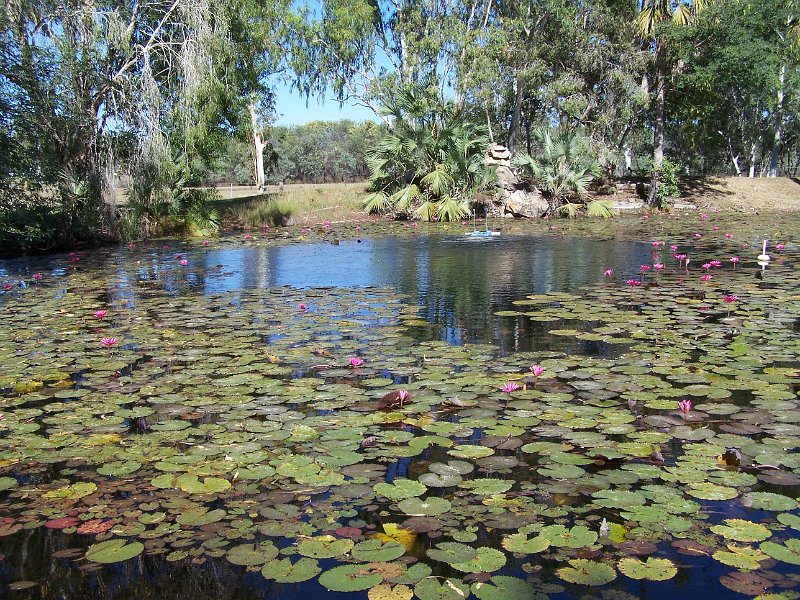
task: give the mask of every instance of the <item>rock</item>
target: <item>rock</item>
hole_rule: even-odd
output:
[[[504,190],[512,191],[517,189],[520,183],[518,178],[514,172],[509,167],[503,166],[498,166],[496,170],[496,174],[498,186]]]
[[[511,153],[509,149],[499,144],[491,144],[487,150],[484,160],[485,164],[490,165],[498,165],[498,166],[510,168],[511,164],[510,160],[511,158]]]
[[[505,211],[516,217],[521,217],[536,218],[544,216],[547,212],[549,208],[548,203],[537,190],[533,191],[516,190],[506,197],[505,204]]]

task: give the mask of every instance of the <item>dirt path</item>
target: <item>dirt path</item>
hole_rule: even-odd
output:
[[[681,183],[681,200],[690,202],[703,209],[716,209],[743,212],[774,211],[800,211],[800,179],[784,178],[763,178],[728,177],[724,178],[689,179]]]

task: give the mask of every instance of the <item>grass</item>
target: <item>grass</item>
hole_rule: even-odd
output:
[[[296,184],[284,186],[282,191],[274,186],[268,189],[266,193],[260,194],[253,188],[218,188],[219,198],[213,202],[215,207],[223,217],[223,228],[250,228],[268,225],[274,226],[291,224],[308,225],[325,221],[336,222],[366,219],[362,206],[364,194],[364,183],[338,183],[336,184]]]

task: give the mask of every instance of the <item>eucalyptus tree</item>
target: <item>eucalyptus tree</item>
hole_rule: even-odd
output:
[[[428,0],[322,0],[315,8],[306,7],[296,22],[292,61],[297,87],[308,96],[333,93],[338,101],[349,100],[369,108],[377,115],[381,113],[381,99],[399,87],[422,86],[443,89],[450,80],[454,54],[458,52],[454,44],[454,33],[460,29],[461,15],[459,2]]]
[[[636,21],[640,36],[653,46],[655,71],[654,94],[653,170],[648,201],[652,205],[658,204],[658,188],[661,182],[661,168],[664,157],[665,110],[667,86],[672,66],[669,60],[665,38],[660,33],[661,26],[670,22],[680,26],[689,26],[697,16],[712,0],[642,0],[642,6]]]
[[[785,25],[791,15],[784,0],[765,0],[755,3],[739,0],[732,0],[709,7],[691,29],[679,28],[670,32],[669,43],[671,59],[675,63],[683,56],[692,56],[685,62],[673,97],[667,99],[671,126],[677,129],[683,140],[677,147],[688,157],[692,154],[701,154],[705,169],[720,170],[726,162],[734,174],[755,176],[773,171],[781,152],[775,145],[776,138],[784,147],[784,122],[788,123],[786,107],[798,97],[798,75],[796,69],[784,71],[793,49],[785,40]]]
[[[11,99],[14,130],[36,135],[27,142],[39,149],[40,174],[51,181],[62,180],[62,187],[82,190],[76,206],[64,206],[66,213],[100,213],[102,208],[101,198],[113,198],[113,181],[121,170],[128,170],[136,177],[149,180],[137,188],[147,196],[172,183],[184,181],[194,153],[203,152],[210,131],[216,127],[234,127],[233,113],[243,92],[259,91],[267,28],[260,23],[273,21],[288,4],[288,0],[270,4],[268,11],[250,0],[141,0],[134,2],[109,0],[87,3],[77,0],[10,0],[0,15],[0,80]],[[164,166],[172,166],[183,163],[182,174]]]

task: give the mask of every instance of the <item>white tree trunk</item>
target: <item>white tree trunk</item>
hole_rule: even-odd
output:
[[[750,162],[749,175],[750,179],[755,177],[757,152],[757,146],[754,141],[751,145]]]
[[[775,131],[773,145],[771,153],[768,175],[770,177],[777,177],[777,166],[781,148],[781,144],[785,93],[784,93],[786,70],[786,64],[781,66],[780,79],[780,84],[778,89],[775,125]]]
[[[265,145],[262,138],[255,107],[252,103],[249,106],[253,136],[255,156],[255,180],[259,191],[263,191],[265,186],[264,157],[264,151]]]

